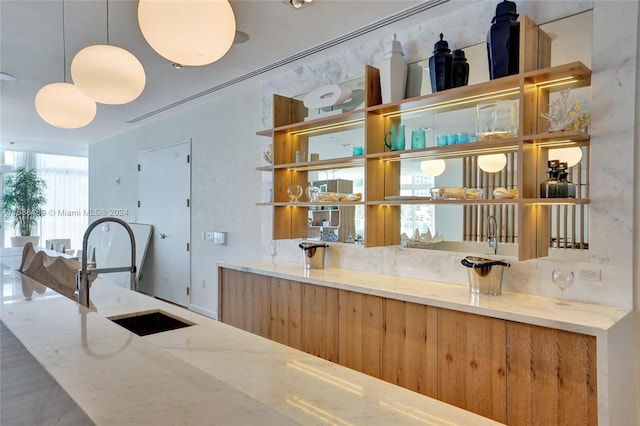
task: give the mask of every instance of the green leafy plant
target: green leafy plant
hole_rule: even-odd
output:
[[[2,199],[2,210],[5,217],[13,218],[13,223],[21,236],[30,236],[32,227],[37,223],[37,219],[45,215],[42,208],[46,202],[44,191],[46,188],[46,183],[43,179],[39,178],[35,169],[28,169],[24,167],[20,167],[13,173],[5,177],[4,184],[4,193]]]

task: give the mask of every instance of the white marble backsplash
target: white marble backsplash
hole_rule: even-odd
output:
[[[559,295],[559,291],[550,280],[551,272],[556,267],[601,270],[602,280],[598,282],[578,280],[567,291],[568,298],[588,302],[631,307],[633,298],[633,191],[634,169],[633,159],[634,141],[636,55],[638,3],[629,1],[518,1],[518,13],[529,15],[536,23],[547,22],[593,8],[592,91],[590,108],[592,112],[590,178],[590,262],[556,261],[542,259],[523,261],[510,260],[512,265],[504,274],[503,285],[505,290],[554,297]],[[451,259],[458,259],[465,254],[393,247],[367,248],[360,246],[334,244],[327,252],[326,264],[330,266],[466,285],[466,270]],[[361,46],[337,53],[281,74],[263,82],[263,124],[265,128],[271,127],[271,99],[274,92],[288,97],[305,93],[323,84],[338,83],[362,77],[365,63],[375,65],[382,60],[382,47],[387,39],[380,38],[364,42]],[[453,12],[405,29],[400,23],[389,29],[389,37],[395,32],[402,44],[409,62],[430,57],[438,33],[443,32],[451,47],[464,47],[484,41],[497,1],[472,2]],[[263,223],[262,246],[265,257],[302,263],[302,254],[297,241],[271,241],[272,213],[265,208],[262,217]],[[265,173],[262,181],[270,180],[270,176]]]

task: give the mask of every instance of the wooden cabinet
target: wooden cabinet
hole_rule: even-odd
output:
[[[438,308],[390,299],[384,299],[384,306],[382,379],[428,396],[438,399],[438,377],[437,372],[438,360],[437,343]]]
[[[345,366],[378,378],[381,376],[382,326],[382,298],[349,291],[340,290],[338,296],[339,304],[338,327],[339,336],[338,347],[338,363]]]
[[[596,337],[514,322],[507,322],[507,387],[509,391],[506,423],[521,425],[598,425],[596,363]]]
[[[339,301],[337,289],[322,286],[308,285],[303,285],[302,290],[302,326],[303,332],[302,339],[302,350],[311,354],[333,362],[338,362],[338,347]]]
[[[596,354],[596,337],[446,309],[251,273],[245,273],[219,267],[221,321],[392,383],[510,425],[594,425],[598,423]]]
[[[255,274],[245,273],[244,288],[245,301],[244,308],[244,322],[246,330],[258,335],[269,338],[271,334],[270,320],[271,316],[271,307],[270,294],[271,278],[267,276]]]
[[[282,279],[272,278],[271,284],[270,326],[271,339],[297,349],[302,349],[302,284],[298,282]]]
[[[507,389],[506,370],[506,321],[483,316],[444,309],[438,309],[438,399],[443,401],[504,423],[506,422]]]
[[[589,134],[576,131],[548,133],[546,124],[538,117],[548,108],[550,94],[566,88],[576,88],[590,85],[591,71],[580,62],[550,67],[550,39],[527,16],[521,16],[521,61],[519,74],[383,105],[380,94],[379,71],[367,65],[365,72],[365,108],[305,122],[306,110],[300,100],[273,95],[273,128],[257,133],[272,138],[274,149],[273,184],[273,203],[262,203],[274,208],[273,239],[304,238],[308,236],[307,207],[319,204],[309,202],[295,203],[294,209],[287,196],[287,187],[292,184],[307,185],[309,171],[361,167],[364,180],[364,201],[336,203],[345,206],[364,205],[365,229],[365,246],[370,247],[400,244],[401,206],[420,204],[465,205],[464,235],[484,241],[484,224],[488,215],[495,215],[503,223],[500,227],[501,241],[518,242],[518,258],[523,260],[547,255],[552,243],[572,239],[571,246],[585,248],[584,233],[575,232],[571,238],[552,227],[552,223],[560,224],[569,214],[574,217],[564,229],[573,229],[575,222],[584,229],[587,223],[585,206],[589,203],[588,170],[580,168],[576,172],[580,180],[577,198],[549,199],[539,197],[539,184],[546,178],[547,156],[551,148],[574,146],[586,151],[588,159]],[[490,100],[510,100],[518,102],[518,133],[513,137],[499,138],[449,146],[430,146],[426,148],[388,151],[383,141],[391,126],[411,118],[470,109]],[[402,162],[417,160],[462,158],[464,166],[460,186],[484,189],[484,195],[479,199],[447,200],[400,200]],[[296,151],[307,151],[310,137],[353,128],[363,128],[365,155],[294,163]],[[482,171],[477,164],[479,155],[505,153],[508,159],[507,169],[499,176]],[[520,196],[515,199],[495,199],[492,192],[499,185],[518,190]]]

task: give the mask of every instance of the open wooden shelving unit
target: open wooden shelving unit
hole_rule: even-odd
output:
[[[529,17],[521,16],[521,30],[520,72],[514,75],[387,104],[381,104],[379,71],[370,65],[365,68],[365,108],[305,122],[307,111],[300,100],[274,95],[273,104],[273,128],[261,131],[256,134],[273,138],[274,164],[257,170],[273,171],[273,203],[258,203],[274,208],[273,239],[303,238],[307,236],[308,207],[320,205],[365,205],[365,247],[400,245],[400,207],[407,204],[468,205],[516,205],[517,212],[518,258],[524,260],[548,255],[551,220],[550,205],[584,205],[589,203],[587,181],[585,191],[579,191],[578,198],[539,199],[539,185],[546,177],[547,149],[574,146],[589,147],[589,134],[575,131],[549,132],[539,116],[548,110],[550,93],[564,89],[590,86],[592,72],[580,62],[550,67],[550,39]],[[403,160],[471,157],[491,153],[513,153],[517,160],[516,180],[520,198],[506,200],[489,198],[491,193],[478,200],[385,200],[386,196],[400,195],[400,165]],[[519,100],[519,128],[518,137],[404,151],[388,151],[384,144],[384,134],[391,125],[410,115],[467,109],[487,100]],[[363,166],[365,186],[362,202],[337,203],[289,203],[286,188],[292,183],[307,187],[309,171]],[[308,136],[325,134],[363,126],[365,155],[295,163],[295,151],[308,151]]]

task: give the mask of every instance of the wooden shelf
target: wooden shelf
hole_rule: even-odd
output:
[[[539,198],[439,200],[411,199],[384,200],[385,195],[401,193],[403,160],[461,158],[461,186],[477,186],[485,189],[485,195],[492,196],[491,190],[500,186],[518,189],[521,196],[538,196],[540,183],[546,174],[548,149],[566,146],[580,146],[589,158],[590,135],[584,132],[568,131],[537,133],[546,129],[539,116],[547,110],[551,93],[562,89],[590,86],[592,72],[580,62],[549,67],[551,38],[525,15],[520,18],[520,70],[518,74],[382,105],[378,70],[370,66],[365,66],[365,108],[304,121],[308,111],[300,100],[274,95],[273,129],[260,130],[257,135],[273,137],[275,165],[256,168],[261,171],[273,171],[275,200],[287,200],[286,187],[292,184],[306,185],[310,177],[309,172],[360,167],[365,178],[364,201],[352,202],[292,203],[285,201],[256,204],[274,208],[273,239],[305,238],[308,234],[308,208],[313,207],[365,206],[365,245],[369,247],[399,245],[402,205],[459,205],[463,207],[464,227],[475,227],[472,232],[485,232],[476,225],[484,222],[491,209],[483,206],[503,206],[495,214],[510,235],[518,238],[518,258],[524,260],[548,255],[552,224],[559,218],[550,212],[562,210],[543,206],[583,206],[589,204],[589,198],[574,199],[564,198],[543,199]],[[496,100],[517,100],[520,136],[516,137],[400,151],[387,151],[384,144],[385,133],[391,125],[415,118],[415,122],[406,124],[407,128],[420,127],[435,113],[472,109],[481,103]],[[299,163],[293,163],[297,151],[309,152],[311,136],[335,133],[355,128],[362,129],[354,143],[366,147],[364,156],[335,158]],[[487,174],[481,170],[475,157],[495,153],[507,153],[507,167],[499,174]],[[581,195],[588,195],[588,160],[574,170]],[[581,223],[588,223],[588,217],[581,216]],[[579,214],[584,215],[585,209],[580,208]]]
[[[477,104],[488,100],[499,99],[517,99],[520,90],[518,74],[472,85],[455,88],[389,104],[375,106],[368,108],[367,112],[388,116],[393,116],[421,112],[428,110],[435,110],[442,112],[473,107]]]
[[[273,167],[275,169],[284,169],[296,171],[311,171],[316,170],[339,169],[356,167],[360,167],[364,166],[364,156],[359,156],[355,157],[349,156],[351,157],[345,157],[330,159],[297,163],[280,164]]]
[[[532,135],[527,135],[523,138],[523,142],[528,143],[532,143],[536,145],[543,145],[548,146],[574,144],[584,145],[590,141],[590,135],[586,133],[578,131],[558,131],[556,132],[549,132]]]
[[[552,87],[560,90],[569,87],[574,88],[588,86],[591,84],[591,70],[579,61],[557,66],[526,72],[523,77],[526,84],[534,84],[541,88]]]
[[[390,151],[379,153],[367,154],[365,158],[372,159],[378,158],[383,160],[392,161],[432,158],[445,158],[462,157],[475,154],[481,154],[516,151],[519,147],[519,138],[510,138],[508,139],[499,139],[487,140],[479,142],[472,142],[461,144],[400,151]]]

